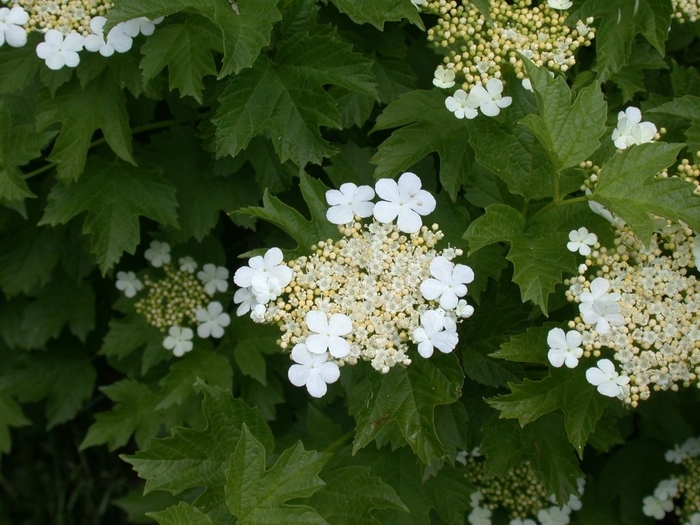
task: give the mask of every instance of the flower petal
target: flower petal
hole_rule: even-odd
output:
[[[312,310],[307,313],[305,317],[305,321],[309,330],[317,333],[321,333],[325,334],[328,330],[328,319],[326,313],[316,310]]]

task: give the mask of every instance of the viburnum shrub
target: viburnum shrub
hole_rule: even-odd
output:
[[[359,524],[582,525],[674,523],[700,525],[700,133],[700,76],[696,60],[700,34],[697,1],[605,0],[2,0],[0,15],[0,514],[8,523]]]

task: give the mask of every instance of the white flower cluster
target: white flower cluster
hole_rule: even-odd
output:
[[[254,321],[277,324],[283,332],[278,343],[283,350],[292,349],[291,357],[294,362],[289,371],[289,380],[296,386],[305,386],[312,396],[321,397],[326,393],[328,384],[338,380],[340,366],[356,364],[360,360],[369,361],[376,370],[386,374],[397,364],[407,366],[411,363],[409,343],[416,343],[418,353],[425,358],[430,357],[436,349],[444,353],[452,352],[458,343],[457,323],[474,312],[466,300],[467,286],[475,276],[467,265],[453,263],[452,259],[463,253],[458,249],[435,250],[435,245],[444,236],[436,224],[429,228],[422,225],[422,217],[433,211],[436,205],[435,197],[421,188],[421,180],[414,173],[404,173],[398,180],[384,179],[378,180],[374,188],[348,183],[326,193],[328,221],[338,225],[342,237],[339,241],[325,240],[312,247],[313,254],[284,262],[281,250],[272,248],[236,271],[234,281],[240,288],[234,296],[238,315],[250,314]],[[372,222],[363,225],[359,219],[372,217]],[[375,193],[383,200],[373,204]]]
[[[106,22],[104,15],[113,4],[95,0],[65,0],[61,2],[53,0],[13,0],[11,8],[5,7],[0,8],[0,47],[5,43],[13,47],[23,47],[27,42],[27,32],[38,31],[44,33],[44,42],[39,43],[36,48],[37,56],[45,61],[46,66],[54,71],[66,67],[75,67],[80,63],[80,51],[98,52],[107,58],[115,53],[125,53],[131,49],[134,38],[141,34],[148,36],[154,33],[155,25],[163,21],[162,17],[152,21],[142,17],[116,24],[105,36],[103,29]]]
[[[557,328],[551,330],[548,337],[548,358],[552,366],[575,368],[582,357],[601,357],[601,348],[612,350],[612,359],[599,359],[597,366],[587,370],[586,377],[603,395],[620,398],[632,406],[637,406],[639,400],[648,400],[652,390],[678,390],[679,386],[700,385],[700,284],[696,277],[696,270],[700,269],[700,252],[694,232],[687,227],[664,220],[657,221],[657,229],[648,248],[644,247],[631,230],[618,219],[613,224],[616,236],[614,249],[609,250],[600,246],[595,236],[583,228],[570,233],[569,249],[586,255],[585,263],[579,266],[579,276],[568,281],[567,298],[578,305],[579,316],[569,323],[570,332]]]
[[[642,502],[644,515],[660,520],[664,518],[666,514],[674,511],[682,525],[700,525],[700,485],[698,481],[700,477],[700,438],[690,438],[681,446],[676,445],[672,450],[667,451],[665,457],[668,462],[682,465],[685,469],[685,473],[660,481],[655,488],[653,495],[646,496]]]
[[[641,111],[635,107],[629,107],[624,111],[619,112],[617,125],[612,134],[612,139],[615,145],[619,149],[626,149],[631,146],[645,143],[652,142],[657,138],[657,128],[653,123],[641,121],[642,117]]]
[[[171,263],[171,246],[167,243],[153,240],[144,255],[151,266],[162,270],[164,276],[154,277],[146,272],[142,282],[134,272],[118,271],[116,286],[129,299],[136,297],[138,293],[145,289],[147,293],[134,304],[135,311],[144,316],[147,322],[167,334],[162,342],[165,349],[171,350],[176,357],[180,357],[193,349],[194,327],[199,338],[221,338],[231,320],[229,314],[224,311],[222,303],[211,299],[218,293],[222,293],[228,290],[229,271],[224,267],[218,267],[212,264],[206,264],[197,272],[198,264],[191,256],[179,257],[177,269]]]
[[[548,494],[544,487],[537,477],[530,461],[525,461],[518,465],[503,477],[485,476],[484,462],[477,448],[473,453],[460,452],[455,460],[466,467],[465,476],[470,484],[478,489],[470,495],[471,510],[468,516],[468,524],[473,525],[492,525],[492,514],[499,510],[508,518],[508,525],[569,525],[572,512],[578,511],[583,507],[580,498],[583,494],[586,482],[582,477],[577,480],[579,494],[572,494],[566,504],[560,507],[556,503],[556,497]]]
[[[575,64],[575,52],[581,46],[589,46],[595,34],[595,29],[588,26],[593,22],[593,18],[577,21],[574,29],[569,27],[566,10],[573,4],[570,0],[549,0],[533,7],[531,0],[513,2],[506,0],[494,0],[488,3],[490,7],[488,13],[483,13],[470,0],[428,0],[420,3],[421,9],[438,17],[436,25],[428,30],[428,38],[445,56],[442,64],[436,69],[434,84],[441,88],[451,88],[455,83],[455,79],[459,77],[460,87],[466,92],[476,85],[485,86],[490,79],[501,78],[504,68],[513,68],[518,78],[524,79],[525,71],[521,56],[525,56],[537,65],[546,67],[552,71],[565,71]]]
[[[674,12],[674,16],[680,23],[684,23],[688,22],[692,23],[700,19],[700,7],[698,4],[698,0],[672,0]]]
[[[462,89],[457,89],[453,96],[448,96],[445,101],[445,106],[459,119],[467,118],[472,119],[476,117],[480,111],[486,116],[492,117],[498,115],[501,109],[510,106],[512,102],[512,97],[502,97],[503,83],[499,78],[492,78],[487,81],[485,87],[478,85],[473,86],[468,94]]]

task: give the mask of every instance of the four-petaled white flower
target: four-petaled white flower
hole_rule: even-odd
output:
[[[384,224],[392,222],[397,217],[397,226],[404,233],[415,233],[419,231],[422,225],[421,215],[426,215],[434,211],[436,204],[435,198],[428,192],[421,189],[422,185],[420,178],[413,173],[407,172],[402,174],[397,182],[392,179],[379,179],[375,186],[377,195],[383,200],[376,204],[373,211],[374,218],[379,222]]]
[[[198,309],[195,314],[197,321],[200,323],[197,328],[197,333],[200,338],[209,338],[207,337],[220,338],[223,336],[225,327],[229,326],[231,320],[229,315],[223,311],[223,306],[218,301],[213,301],[208,304],[207,308]]]
[[[21,47],[25,45],[27,41],[27,34],[25,30],[22,26],[29,21],[29,15],[21,6],[15,6],[10,9],[5,7],[0,8],[0,47],[6,43],[13,47]]]
[[[570,0],[548,0],[548,4],[550,8],[560,10],[565,10],[569,9],[572,5],[572,1]]]
[[[656,126],[652,123],[648,122],[641,122],[642,115],[640,109],[633,107],[629,107],[623,112],[619,112],[617,126],[612,133],[612,139],[615,145],[619,149],[625,149],[631,146],[645,143],[653,141],[657,130]]]
[[[172,326],[169,330],[169,335],[164,339],[163,344],[164,348],[171,350],[176,357],[180,357],[186,353],[192,350],[193,346],[192,340],[193,336],[193,331],[189,328],[183,328],[176,326]]]
[[[467,118],[468,119],[474,119],[478,114],[476,107],[469,98],[466,92],[462,88],[455,91],[454,96],[448,96],[445,100],[445,105],[448,110],[454,114],[456,118],[461,119]]]
[[[234,281],[238,286],[246,288],[251,286],[251,281],[254,276],[259,275],[276,278],[279,286],[283,288],[287,286],[292,280],[292,270],[283,264],[283,256],[282,252],[279,248],[273,247],[266,252],[264,256],[256,256],[251,258],[248,262],[249,266],[243,266],[236,271],[234,277]]]
[[[72,32],[64,37],[62,33],[52,28],[45,33],[45,41],[37,45],[36,52],[38,57],[45,60],[46,66],[53,70],[58,70],[65,66],[70,67],[76,67],[80,61],[79,52],[83,49],[84,43],[84,37],[76,32]]]
[[[491,517],[492,511],[488,509],[480,507],[475,507],[468,516],[468,520],[471,525],[491,525]]]
[[[578,331],[572,330],[565,334],[564,330],[560,328],[554,328],[548,332],[547,341],[550,348],[547,356],[549,361],[553,366],[558,368],[565,364],[569,368],[574,368],[578,365],[578,361],[583,354],[583,350],[580,346],[582,341],[582,336]]]
[[[465,299],[460,299],[455,310],[456,315],[461,318],[467,318],[472,316],[474,312],[473,306],[469,305]]]
[[[621,310],[620,306],[617,302],[620,298],[620,293],[609,293],[610,285],[610,281],[602,277],[598,277],[591,282],[590,291],[582,293],[580,296],[579,310],[582,315],[582,319],[586,324],[595,325],[595,330],[600,334],[605,334],[609,332],[611,325],[620,325],[624,324],[624,317],[620,314]]]
[[[570,521],[570,509],[565,506],[561,508],[553,506],[547,509],[541,509],[538,513],[537,517],[541,524],[542,525],[568,525]]]
[[[162,17],[152,20],[145,17],[134,18],[123,23],[123,32],[130,37],[135,37],[139,35],[139,33],[145,36],[150,36],[155,31],[155,25],[159,24],[164,18]]]
[[[578,252],[580,255],[587,256],[591,254],[591,246],[595,245],[598,240],[596,234],[588,232],[587,228],[582,227],[577,230],[572,230],[569,234],[569,241],[567,244],[567,249],[572,252]]]
[[[450,69],[445,69],[441,67],[436,69],[434,73],[434,77],[432,82],[436,87],[445,89],[453,87],[455,83],[455,74],[454,70]]]
[[[444,353],[449,353],[453,351],[458,342],[458,335],[456,331],[456,324],[454,320],[446,316],[441,311],[429,310],[420,315],[421,325],[413,331],[412,336],[415,342],[418,343],[418,351],[421,356],[428,359],[433,353],[435,348]]]
[[[228,284],[229,272],[227,268],[223,267],[217,267],[213,264],[205,264],[202,270],[197,273],[198,279],[204,284],[205,292],[210,296],[214,295],[217,291],[224,292],[228,290]]]
[[[236,313],[237,316],[241,316],[245,314],[255,307],[258,304],[255,295],[250,287],[245,288],[240,288],[235,292],[233,300],[235,304],[239,304]]]
[[[307,313],[305,317],[305,321],[308,328],[313,333],[306,338],[305,344],[308,351],[317,354],[324,354],[328,349],[333,357],[342,358],[348,355],[350,351],[350,344],[343,336],[349,335],[352,330],[352,321],[349,316],[342,314],[333,314],[329,320],[327,314],[324,312],[312,310]]]
[[[150,247],[144,253],[145,258],[155,267],[160,267],[169,263],[171,259],[170,250],[171,249],[169,244],[165,242],[155,241],[155,240],[150,243]]]
[[[326,215],[328,221],[334,224],[345,224],[353,221],[355,215],[364,218],[372,216],[374,205],[371,201],[375,195],[374,190],[369,186],[358,186],[352,183],[343,183],[338,190],[328,190],[326,193],[326,200],[331,207],[327,210]]]
[[[502,97],[503,83],[499,78],[490,78],[487,82],[485,87],[477,85],[472,88],[469,94],[469,99],[471,107],[478,107],[484,115],[492,117],[498,115],[501,109],[510,106],[512,102],[512,97]]]
[[[437,256],[430,262],[430,274],[434,277],[427,279],[421,283],[420,290],[424,298],[428,300],[439,299],[440,307],[446,310],[453,310],[458,304],[458,298],[467,294],[467,284],[472,282],[474,278],[474,273],[470,267],[462,264],[454,264],[446,258],[442,256]]]
[[[586,372],[586,378],[589,383],[597,387],[598,392],[608,397],[618,397],[622,392],[622,387],[629,383],[629,377],[625,376],[620,376],[615,369],[615,365],[608,359],[600,359],[595,367],[589,368]]]
[[[669,500],[675,498],[678,494],[678,489],[679,479],[675,478],[676,479],[669,479],[661,480],[657,486],[654,492],[654,497],[660,500]]]
[[[93,34],[86,36],[84,43],[85,49],[91,52],[99,52],[102,56],[107,57],[112,56],[115,51],[119,53],[125,53],[131,49],[133,42],[132,37],[128,35],[124,32],[124,23],[120,23],[113,27],[105,38],[103,29],[107,19],[101,16],[96,16],[91,19],[90,24],[90,28]]]
[[[336,382],[340,376],[339,366],[334,361],[328,361],[328,354],[324,352],[320,354],[310,352],[304,344],[296,344],[292,351],[291,356],[296,364],[292,365],[288,371],[288,378],[293,385],[298,387],[305,386],[312,397],[320,398],[327,393],[327,385]]]
[[[190,274],[194,273],[197,267],[197,263],[191,256],[187,256],[179,258],[178,262],[180,266],[180,271],[190,273]]]
[[[648,496],[643,499],[643,513],[647,516],[652,517],[658,520],[663,519],[666,513],[672,511],[674,507],[672,500],[661,500],[653,496]]]
[[[124,293],[127,298],[131,298],[135,296],[137,292],[143,289],[143,284],[136,276],[134,272],[130,271],[129,272],[119,271],[117,274],[116,288]]]

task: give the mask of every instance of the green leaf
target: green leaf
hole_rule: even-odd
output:
[[[226,482],[225,472],[229,465],[229,459],[241,437],[243,425],[249,428],[260,438],[266,451],[271,452],[274,446],[271,432],[256,410],[251,408],[242,400],[233,398],[229,392],[201,384],[204,395],[202,406],[208,424],[202,431],[185,428],[174,428],[172,437],[152,440],[148,448],[131,456],[122,458],[132,465],[140,477],[146,480],[145,493],[155,490],[166,490],[174,494],[190,488],[203,486],[212,489],[223,487]]]
[[[371,511],[377,509],[391,509],[405,512],[409,512],[392,487],[383,482],[379,477],[371,476],[369,467],[353,466],[331,471],[329,474],[322,474],[326,485],[313,495],[309,501],[312,507],[329,523],[336,525],[368,525],[382,523],[373,516]]]
[[[373,131],[399,127],[390,137],[381,144],[372,161],[377,167],[374,174],[374,178],[393,177],[409,168],[430,154],[436,152],[440,159],[440,181],[454,201],[461,186],[466,182],[473,160],[473,153],[466,140],[467,134],[465,122],[455,118],[444,106],[444,94],[437,90],[416,90],[404,94],[385,108],[378,118]]]
[[[287,252],[287,255],[294,256],[307,253],[311,246],[322,240],[338,236],[338,231],[336,226],[328,222],[325,216],[327,208],[325,200],[325,192],[327,188],[318,180],[312,178],[302,171],[300,175],[300,189],[311,214],[311,220],[307,220],[301,213],[294,208],[287,205],[266,191],[263,196],[263,207],[253,207],[241,208],[237,212],[250,216],[260,218],[278,227],[290,236],[298,245],[297,249]]]
[[[567,502],[570,495],[577,493],[577,479],[583,476],[572,448],[565,433],[562,417],[557,414],[550,414],[521,429],[515,421],[509,420],[492,419],[483,428],[483,439],[480,451],[488,457],[485,466],[487,476],[504,476],[525,458],[530,461],[540,480],[548,491],[556,496],[560,504]]]
[[[147,323],[143,316],[135,314],[131,314],[122,319],[111,319],[109,325],[109,330],[103,340],[103,343],[99,353],[103,355],[116,357],[121,360],[143,346],[153,349],[162,349],[163,334],[155,327]]]
[[[29,86],[36,77],[42,62],[37,60],[35,48],[39,38],[33,46],[32,43],[33,39],[32,35],[39,32],[33,32],[29,35],[28,44],[19,48],[9,48],[5,47],[0,54],[0,94],[6,94],[22,90]]]
[[[0,453],[9,453],[12,446],[11,436],[9,430],[10,427],[19,427],[28,425],[32,422],[25,417],[19,405],[4,392],[0,390]]]
[[[200,390],[196,386],[198,380],[202,380],[211,386],[219,387],[225,390],[231,390],[233,372],[227,358],[202,348],[197,348],[197,351],[188,353],[173,363],[168,374],[164,376],[159,383],[162,389],[161,393],[162,399],[156,406],[156,410],[163,410],[173,405],[182,405],[183,401]]]
[[[229,3],[216,0],[152,0],[146,3],[139,0],[122,0],[108,11],[110,23],[116,23],[133,18],[144,16],[153,19],[185,10],[197,13],[207,18],[219,27],[223,36],[224,59],[219,77],[223,77],[232,73],[238,74],[244,69],[252,66],[263,47],[269,44],[272,25],[280,19],[281,15],[276,6],[278,0],[238,0],[239,14],[235,13]]]
[[[308,497],[325,484],[317,475],[331,455],[310,451],[305,451],[301,441],[281,454],[273,467],[266,471],[266,450],[244,423],[241,431],[241,435],[226,473],[226,504],[241,525],[294,524],[310,524],[327,525],[326,521],[312,508],[304,505],[292,505],[286,504],[289,500]]]
[[[59,260],[60,254],[60,237],[57,233],[56,229],[31,227],[24,223],[0,241],[0,287],[8,298],[21,293],[28,293],[36,287],[43,287],[49,282],[53,270]]]
[[[600,203],[624,220],[644,243],[648,243],[654,230],[653,216],[657,215],[677,222],[683,221],[695,230],[700,232],[700,196],[694,194],[695,185],[673,177],[665,178],[655,178],[657,173],[674,163],[683,145],[660,143],[648,143],[631,147],[612,157],[601,169],[592,199]]]
[[[607,105],[598,84],[594,83],[582,89],[573,101],[571,91],[563,76],[550,77],[547,69],[537,67],[529,61],[525,60],[526,69],[534,90],[539,110],[539,115],[529,114],[519,122],[529,128],[546,148],[555,171],[559,171],[577,165],[591,156],[600,145],[599,139],[606,131]]]
[[[146,514],[162,525],[213,525],[213,522],[208,515],[191,505],[181,500],[177,506],[170,507],[165,510],[157,512],[150,512]]]
[[[85,402],[92,397],[97,374],[84,350],[80,348],[51,348],[48,352],[24,354],[17,369],[13,370],[7,379],[6,385],[15,392],[18,400],[23,403],[46,400],[45,410],[48,429],[74,418]]]
[[[236,362],[243,374],[256,380],[263,386],[267,386],[267,379],[265,355],[280,352],[279,347],[276,342],[279,338],[279,331],[278,327],[257,325],[247,316],[235,316],[232,320],[230,332],[235,338],[235,345],[233,349],[233,355]]]
[[[135,380],[125,379],[111,385],[99,388],[109,399],[115,402],[115,407],[109,412],[95,414],[95,422],[90,427],[79,448],[82,450],[95,445],[107,444],[110,451],[125,446],[133,434],[138,448],[143,448],[157,433],[162,425],[160,419],[154,416],[155,408],[159,400],[158,396],[146,385]]]
[[[503,204],[494,204],[486,207],[485,214],[471,223],[463,236],[469,243],[470,248],[469,255],[479,250],[485,246],[505,240],[509,240],[517,237],[521,235],[526,223],[525,218],[516,210],[510,206]]]
[[[523,372],[520,367],[511,363],[504,363],[490,357],[489,356],[498,346],[502,340],[502,336],[495,336],[490,338],[473,341],[468,341],[465,345],[466,347],[463,353],[463,363],[465,374],[471,379],[486,386],[506,386],[507,382],[520,381],[523,376]]]
[[[582,457],[584,447],[589,437],[594,431],[608,403],[586,380],[582,365],[578,370],[553,370],[550,376],[540,381],[525,380],[519,384],[508,383],[512,393],[487,400],[490,405],[501,412],[500,418],[517,418],[522,427],[553,411],[561,410],[564,414],[568,439]]]
[[[341,12],[347,14],[355,23],[359,24],[370,23],[378,29],[382,31],[385,22],[396,21],[406,19],[418,27],[423,28],[422,22],[417,10],[413,4],[405,2],[402,0],[331,0]]]
[[[217,72],[212,51],[222,51],[220,35],[212,23],[195,17],[186,17],[182,23],[171,24],[158,29],[141,48],[143,56],[140,65],[145,83],[157,76],[167,66],[169,70],[169,90],[179,89],[181,96],[189,95],[202,104],[203,77],[207,75],[215,75]]]
[[[215,176],[213,162],[210,155],[204,151],[194,129],[183,126],[176,126],[152,137],[151,142],[144,150],[143,157],[163,170],[163,175],[176,189],[175,195],[178,202],[178,215],[179,229],[172,231],[169,238],[183,242],[193,238],[200,242],[205,238],[216,225],[221,216],[222,211],[228,212],[249,202],[257,202],[259,196],[253,185],[247,186],[242,182],[231,180],[239,174],[229,177]]]
[[[274,60],[260,58],[251,69],[243,72],[231,81],[219,99],[220,106],[213,121],[216,126],[216,148],[218,154],[235,156],[247,146],[252,137],[268,132],[278,156],[283,163],[289,158],[302,168],[309,162],[320,164],[324,157],[331,156],[335,150],[320,134],[320,126],[340,128],[339,114],[334,100],[323,88],[330,84],[376,97],[375,81],[371,69],[371,61],[352,51],[351,47],[329,31],[315,34],[298,33],[281,43]]]
[[[493,357],[504,359],[517,362],[529,363],[548,364],[547,351],[548,353],[547,336],[554,324],[547,324],[542,327],[534,327],[529,329],[525,332],[511,337],[508,341],[502,344],[498,350],[490,354]]]
[[[99,129],[110,148],[122,159],[133,164],[135,163],[132,153],[131,136],[125,98],[122,86],[107,68],[104,73],[83,87],[73,81],[60,89],[55,97],[47,98],[38,104],[36,117],[37,125],[41,130],[55,123],[61,123],[61,131],[47,160],[58,163],[58,178],[68,181],[75,181],[83,173],[89,148],[94,133]]]
[[[45,212],[39,224],[64,224],[81,213],[87,212],[83,227],[83,233],[91,235],[91,251],[95,256],[103,274],[117,263],[124,251],[133,254],[140,241],[139,216],[145,216],[162,224],[173,226],[177,225],[175,190],[160,174],[160,170],[156,167],[138,168],[118,162],[114,163],[97,157],[91,157],[81,180],[69,188],[59,183],[50,192]]]
[[[452,356],[443,357],[434,356],[431,360],[416,358],[409,368],[396,367],[385,375],[377,374],[374,370],[368,371],[369,390],[362,405],[355,415],[357,423],[353,451],[356,452],[395,427],[423,463],[443,458],[445,450],[436,433],[434,419],[434,406],[454,403],[458,399],[462,382],[462,374]]]

